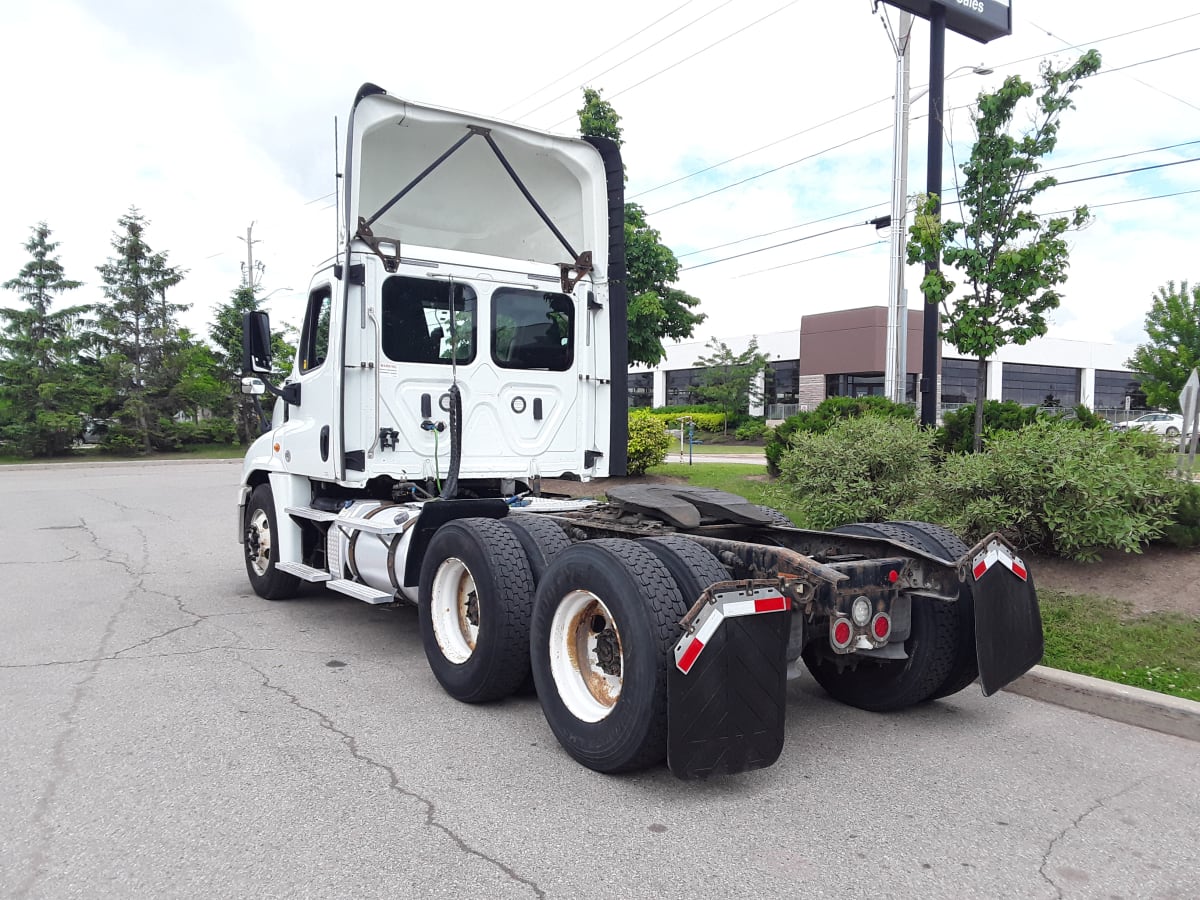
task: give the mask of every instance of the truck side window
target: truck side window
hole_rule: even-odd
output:
[[[318,367],[324,362],[328,352],[331,303],[331,288],[327,284],[311,292],[305,315],[301,338],[299,359],[301,372],[308,372]]]
[[[514,369],[543,369],[553,371],[564,371],[570,368],[573,362],[575,308],[572,299],[565,294],[500,287],[492,296],[492,356],[498,367]]]
[[[447,281],[399,276],[386,278],[382,290],[382,350],[389,359],[398,362],[450,364],[452,347],[458,364],[469,364],[475,357],[477,296],[470,286],[460,282],[453,282],[454,297],[451,304],[451,285]]]

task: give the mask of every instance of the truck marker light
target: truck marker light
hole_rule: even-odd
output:
[[[872,631],[876,639],[880,641],[884,640],[889,636],[891,628],[890,618],[887,613],[880,612],[876,615],[872,622]]]
[[[899,580],[899,572],[895,570],[891,570],[887,576],[889,583],[894,584]]]
[[[279,452],[281,448],[281,446],[278,442],[273,444],[273,449],[275,452]]]
[[[835,646],[839,648],[843,648],[849,645],[851,641],[853,633],[849,620],[843,618],[836,621],[833,626],[831,634],[831,638]]]
[[[860,627],[866,626],[871,616],[871,602],[864,596],[859,596],[853,601],[851,611],[851,616],[855,624]]]

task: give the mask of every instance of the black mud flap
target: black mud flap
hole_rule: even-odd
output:
[[[783,747],[786,698],[786,658],[791,612],[787,610],[765,615],[750,615],[724,619],[692,661],[686,673],[672,663],[668,678],[668,767],[680,779],[706,778],[714,774],[731,774],[771,766],[779,757]]]
[[[1021,560],[1005,548],[989,546],[974,557],[972,569],[966,574],[972,585],[975,613],[976,646],[981,685],[985,696],[990,696],[1026,672],[1043,659],[1044,645],[1041,617],[1033,580]]]

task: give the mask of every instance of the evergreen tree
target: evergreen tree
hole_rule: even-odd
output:
[[[112,243],[116,255],[98,268],[108,303],[97,305],[97,340],[106,381],[112,391],[118,417],[129,432],[124,439],[150,453],[156,437],[161,438],[160,418],[168,418],[176,411],[171,393],[174,386],[169,358],[184,349],[175,316],[187,306],[168,302],[167,291],[183,279],[183,271],[168,264],[166,252],[155,253],[143,238],[148,222],[134,206],[119,221]]]
[[[25,247],[31,258],[15,277],[3,283],[2,288],[17,292],[26,306],[22,308],[0,308],[0,432],[22,455],[48,455],[65,450],[83,426],[79,415],[90,405],[76,357],[87,307],[75,306],[52,311],[55,297],[80,286],[80,282],[65,278],[64,269],[54,253],[59,244],[50,240],[51,230],[44,221],[32,228],[32,234]]]

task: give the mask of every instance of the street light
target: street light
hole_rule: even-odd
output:
[[[903,403],[906,399],[907,373],[907,305],[904,286],[907,234],[906,220],[909,110],[912,103],[928,93],[929,85],[910,96],[908,46],[913,16],[906,11],[901,11],[898,32],[893,169],[893,187],[891,201],[891,218],[888,319],[885,358],[884,394],[894,402]],[[994,70],[980,66],[961,66],[952,71],[946,79],[961,71],[969,71],[978,75],[990,75]]]

